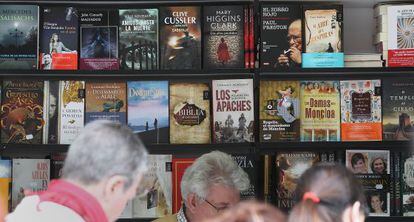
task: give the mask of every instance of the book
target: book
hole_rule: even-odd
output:
[[[132,214],[133,208],[133,204],[132,200],[128,200],[126,204],[124,209],[121,214],[118,218],[121,219],[125,219],[129,218],[128,219],[133,217]]]
[[[11,172],[11,160],[1,159],[0,162],[0,204],[1,208],[0,210],[2,214],[2,215],[6,215],[10,210],[11,192],[10,194],[11,186],[11,181],[12,177]]]
[[[290,141],[300,141],[300,88],[299,81],[264,81],[260,81],[259,115],[260,127],[259,125],[260,133],[260,141],[263,142]]]
[[[2,94],[1,119],[1,143],[14,143],[37,144],[42,144],[42,129],[44,124],[43,115],[43,81],[6,80],[3,81]]]
[[[59,81],[44,81],[44,105],[43,118],[44,122],[43,133],[43,138],[42,140],[43,144],[57,144],[59,136],[58,133],[59,129],[58,128],[58,120],[60,115],[59,108]]]
[[[201,69],[201,10],[199,6],[176,6],[172,7],[160,7],[160,34],[161,68],[164,70],[174,70],[197,69]]]
[[[50,179],[50,159],[13,159],[12,164],[12,209],[13,211],[16,207],[25,196],[24,191],[37,192],[46,190],[48,186]]]
[[[148,155],[148,170],[144,176],[143,181],[140,189],[145,189],[145,192],[137,195],[133,200],[133,212],[132,216],[135,218],[153,218],[162,217],[172,213],[172,155]]]
[[[85,123],[100,119],[104,119],[119,122],[126,125],[126,98],[126,82],[102,82],[86,82],[86,95],[85,102],[86,106],[85,113]]]
[[[378,60],[376,61],[369,61],[355,62],[351,62],[345,61],[344,66],[345,67],[382,67],[384,66],[384,62],[382,60]]]
[[[373,61],[377,61],[381,60],[381,53],[355,53],[353,54],[345,54],[344,59],[345,62],[356,62]]]
[[[240,193],[240,199],[242,200],[246,200],[255,199],[257,194],[257,187],[256,189],[258,182],[256,160],[254,155],[250,155],[248,154],[246,155],[232,155],[233,159],[238,165],[240,167],[248,174],[250,182],[250,185],[248,189],[249,190],[243,191]]]
[[[395,78],[384,80],[383,85],[383,110],[382,108],[383,115],[383,119],[382,123],[383,129],[383,140],[412,140],[414,137],[414,129],[413,125],[414,117],[414,101],[411,99],[414,95],[414,81],[409,78],[399,79]]]
[[[145,9],[119,9],[119,56],[121,69],[128,70],[157,70],[159,67],[159,45],[158,38],[159,28],[158,24],[159,11],[155,8],[149,8]]]
[[[340,102],[339,81],[301,81],[300,83],[301,87],[300,96],[301,105],[300,128],[301,141],[340,141]]]
[[[346,150],[346,165],[356,176],[363,186],[367,198],[367,202],[369,209],[369,216],[390,216],[391,208],[391,201],[390,188],[391,184],[390,175],[390,151],[386,150]]]
[[[404,152],[402,155],[399,172],[401,173],[400,181],[401,187],[401,191],[399,199],[400,200],[401,214],[403,216],[414,216],[414,156],[412,153],[408,153]]]
[[[308,6],[303,6],[304,28],[304,47],[302,57],[302,67],[307,68],[344,67],[343,32],[343,9],[342,5]]]
[[[78,20],[78,10],[74,7],[43,7],[43,23],[41,32],[40,49],[40,69],[45,70],[76,70],[78,67],[78,37],[79,33]]]
[[[83,70],[119,70],[118,49],[118,26],[117,11],[109,9],[82,9],[78,11],[80,15],[79,21],[80,43],[80,51],[79,68]]]
[[[128,93],[128,125],[141,139],[146,144],[153,144],[168,143],[169,139],[169,88],[168,81],[127,81]]]
[[[260,63],[260,68],[267,69],[287,69],[300,68],[302,63],[301,55],[302,51],[302,13],[300,5],[282,4],[264,4],[261,9],[261,16],[262,20],[261,25],[261,40]]]
[[[280,209],[284,211],[288,211],[293,207],[294,201],[294,193],[296,189],[298,180],[301,175],[308,169],[312,166],[320,161],[320,154],[313,152],[282,152],[277,154],[275,162],[271,164],[275,167],[277,183],[274,183],[275,187],[273,188],[276,192],[276,206]]]
[[[172,197],[172,213],[174,214],[178,212],[182,206],[183,200],[182,201],[181,186],[181,180],[183,176],[185,171],[188,167],[192,165],[196,158],[181,158],[173,155],[172,160],[172,190],[173,188]]]
[[[85,105],[84,101],[85,93],[85,81],[72,81],[60,81],[59,90],[60,101],[59,104],[60,113],[59,124],[59,144],[71,144],[76,137],[84,126]]]
[[[210,91],[208,83],[170,83],[170,102],[169,106],[170,124],[170,144],[203,144],[210,143],[211,132],[210,129]]]
[[[254,110],[253,79],[233,79],[229,80],[212,80],[213,100],[213,112],[214,134],[213,139],[215,143],[231,143],[250,142],[254,142]]]
[[[39,24],[39,6],[33,5],[8,5],[2,4],[0,7],[0,33],[2,33],[0,40],[0,69],[8,70],[13,69],[37,69],[38,60]]]
[[[341,141],[378,141],[382,140],[382,124],[381,101],[381,80],[350,80],[348,81],[340,81],[341,103]]]
[[[387,8],[388,24],[388,31],[387,35],[388,39],[388,67],[410,67],[414,66],[414,43],[413,38],[414,32],[413,28],[414,22],[414,5],[402,5],[390,6]]]
[[[65,153],[55,153],[51,155],[51,171],[50,169],[51,174],[51,176],[50,174],[51,179],[57,179],[61,178],[62,175],[62,171],[67,154]]]
[[[221,6],[215,5],[217,6],[204,6],[203,11],[204,22],[203,35],[204,42],[203,49],[204,54],[203,57],[203,67],[207,69],[244,68],[244,32],[246,31],[243,26],[244,18],[244,7],[241,5],[231,5]]]

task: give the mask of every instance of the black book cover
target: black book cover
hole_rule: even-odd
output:
[[[204,67],[208,69],[242,68],[244,68],[244,29],[243,25],[244,19],[244,9],[242,5],[231,6],[204,6],[204,24],[203,36],[204,42],[203,55]]]
[[[260,67],[265,69],[282,68],[290,68],[301,67],[302,37],[302,27],[301,18],[302,14],[300,5],[273,4],[271,5],[263,5],[261,9],[261,40],[260,63]]]
[[[161,65],[163,70],[201,69],[201,32],[200,7],[196,6],[185,6],[181,7],[162,7],[160,10],[160,31]]]
[[[249,154],[251,155],[248,154],[244,155],[232,155],[233,158],[242,169],[248,174],[250,182],[250,186],[248,190],[241,192],[240,197],[242,200],[255,199],[257,195],[257,171],[255,155]]]

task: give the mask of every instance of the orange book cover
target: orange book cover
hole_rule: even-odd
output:
[[[0,215],[6,215],[9,210],[10,204],[9,206],[10,201],[10,197],[11,177],[11,160],[0,160]]]
[[[172,172],[173,172],[172,176],[173,184],[172,182],[173,195],[173,199],[172,210],[173,214],[177,213],[181,207],[182,203],[182,198],[180,184],[181,184],[181,180],[186,169],[194,162],[196,158],[179,158],[173,157],[172,160]]]

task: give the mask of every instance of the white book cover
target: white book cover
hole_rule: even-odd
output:
[[[12,208],[13,210],[24,197],[24,191],[28,191],[35,192],[46,190],[48,186],[50,179],[50,159],[13,159],[12,164]]]
[[[140,189],[145,192],[139,192],[133,200],[132,216],[135,218],[156,218],[165,216],[172,213],[172,174],[171,170],[172,164],[172,155],[149,155],[148,162],[148,171],[144,176]]]
[[[389,6],[388,9],[388,49],[410,49],[414,48],[414,5],[399,5],[397,6]]]
[[[85,81],[61,81],[59,86],[60,98],[60,104],[59,135],[60,138],[59,143],[62,144],[71,144],[84,126],[84,109],[85,105],[84,101],[84,97]]]
[[[213,122],[214,136],[213,141],[216,143],[229,143],[252,142],[254,141],[254,136],[253,132],[254,124],[254,104],[253,83],[253,79],[234,79],[230,80],[212,80],[213,98]]]
[[[119,217],[120,218],[122,219],[123,217],[123,219],[128,218],[132,218],[132,207],[133,201],[131,200],[129,200],[126,205],[123,211]]]

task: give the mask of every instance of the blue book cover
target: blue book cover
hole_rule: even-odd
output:
[[[168,143],[169,133],[169,104],[168,81],[131,81],[127,83],[128,93],[128,106],[127,110],[128,114],[128,126],[136,133],[140,136],[144,143],[151,144]]]

